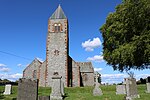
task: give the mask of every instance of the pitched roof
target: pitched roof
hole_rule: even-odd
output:
[[[77,62],[77,63],[80,67],[80,72],[94,72],[94,70],[91,62]]]
[[[60,5],[59,5],[57,9],[55,11],[50,18],[51,19],[67,19],[67,18],[64,13]]]

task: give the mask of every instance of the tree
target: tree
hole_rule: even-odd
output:
[[[135,76],[134,72],[130,71],[126,73],[128,74],[130,78],[134,78]]]
[[[122,3],[117,6],[115,12],[109,14],[106,20],[106,22],[100,29],[101,32],[103,37],[104,42],[103,43],[103,53],[104,59],[107,63],[107,64],[112,66],[114,70],[124,71],[125,70],[127,71],[131,69],[137,69],[141,70],[144,69],[149,68],[150,62],[150,0],[123,0]]]
[[[146,84],[146,79],[140,78],[141,84]]]

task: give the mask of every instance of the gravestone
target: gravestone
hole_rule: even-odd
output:
[[[11,93],[11,88],[12,88],[11,84],[7,84],[6,86],[5,84],[5,90],[3,94],[6,95],[10,95]]]
[[[148,76],[146,80],[147,83],[150,83],[150,76]]]
[[[95,74],[95,80],[96,80],[94,89],[93,90],[93,94],[94,96],[98,96],[103,95],[102,90],[99,88],[100,84],[98,82],[99,74]]]
[[[146,93],[150,93],[150,83],[146,83],[147,88]]]
[[[18,95],[17,100],[37,100],[38,98],[38,80],[36,79],[31,79],[21,78],[20,80],[19,78],[18,89]]]
[[[117,85],[116,88],[116,94],[126,94],[126,92],[125,85]]]
[[[61,79],[61,93],[63,97],[65,95],[64,90],[64,83]]]
[[[40,96],[39,95],[38,100],[50,100],[50,96]]]
[[[51,86],[52,90],[52,91],[50,95],[50,100],[63,100],[62,95],[61,82],[61,80],[62,76],[59,76],[58,72],[54,72],[54,76],[52,78],[53,83],[52,81],[52,88]]]
[[[133,98],[140,98],[140,96],[138,94],[137,88],[136,79],[134,78],[125,78],[126,90],[126,100],[133,100]]]

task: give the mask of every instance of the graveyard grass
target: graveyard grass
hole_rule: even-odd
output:
[[[116,95],[115,90],[116,92],[116,86],[114,85],[111,86],[100,86],[103,92],[103,95],[101,96],[93,96],[92,93],[94,87],[84,87],[68,88],[70,87],[66,88],[65,89],[65,94],[66,92],[65,99],[63,100],[123,100],[125,96],[126,95]],[[17,100],[15,99],[17,96],[17,86],[12,86],[12,94],[7,96],[4,96],[3,94],[4,90],[4,86],[0,86],[0,100]],[[135,99],[136,100],[149,100],[150,96],[150,94],[146,93],[145,94],[146,86],[147,85],[138,85],[138,92],[141,98]],[[40,87],[38,93],[38,95],[49,96],[51,91],[50,88],[48,88]]]

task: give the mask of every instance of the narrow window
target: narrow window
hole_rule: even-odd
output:
[[[56,28],[58,28],[56,23],[55,25],[54,23],[54,28],[55,26],[54,30],[56,33],[58,29]]]
[[[36,80],[37,76],[37,71],[35,69],[33,72],[33,78],[35,78]]]
[[[58,24],[58,32],[61,32],[61,24]]]

